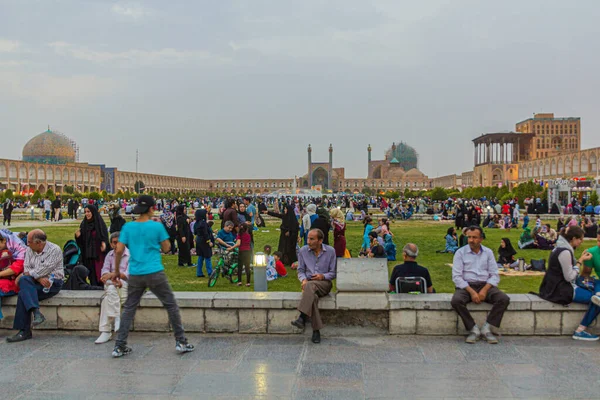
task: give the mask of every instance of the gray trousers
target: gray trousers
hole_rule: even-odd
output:
[[[319,298],[328,295],[332,288],[332,281],[308,281],[302,293],[302,296],[298,308],[298,310],[311,318],[312,328],[314,330],[320,330],[323,326],[318,306]]]
[[[120,326],[117,337],[116,345],[126,345],[129,332],[142,296],[147,288],[159,299],[167,311],[170,324],[173,329],[176,340],[185,340],[184,331],[178,306],[175,299],[174,294],[168,281],[164,270],[156,273],[145,275],[131,275],[128,280],[128,293],[127,298],[123,307]]]

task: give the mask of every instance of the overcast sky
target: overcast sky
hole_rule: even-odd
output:
[[[381,159],[393,141],[406,141],[420,153],[419,169],[431,177],[473,169],[473,138],[481,133],[514,130],[514,124],[538,112],[553,112],[558,116],[581,116],[583,148],[600,146],[600,3],[596,0],[514,0],[496,1],[466,0],[386,1],[347,0],[143,1],[138,2],[66,0],[56,1],[0,0],[0,158],[20,159],[23,145],[49,125],[78,141],[81,161],[106,164],[130,171],[135,170],[135,148],[140,148],[139,171],[204,178],[282,178],[307,173],[306,146],[313,145],[313,161],[327,161],[329,142],[334,145],[334,167],[346,167],[346,178],[367,176],[367,145],[373,145],[373,159]]]

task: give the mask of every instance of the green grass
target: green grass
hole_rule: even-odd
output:
[[[401,248],[408,242],[416,243],[419,248],[419,264],[429,269],[434,285],[438,293],[454,293],[454,286],[451,280],[451,268],[445,264],[452,262],[452,254],[439,254],[435,251],[443,249],[445,244],[444,236],[449,224],[444,222],[424,221],[393,222],[391,227],[398,250],[398,256],[401,257]],[[252,287],[238,287],[229,283],[226,279],[220,278],[214,288],[208,288],[207,278],[200,279],[195,277],[196,268],[177,267],[177,256],[162,256],[170,282],[176,291],[253,291]],[[538,290],[542,277],[501,277],[500,288],[509,293],[526,293]],[[61,246],[72,237],[78,225],[54,225],[45,222],[39,227],[47,233],[49,240]],[[267,227],[254,234],[255,247],[258,252],[265,244],[269,244],[276,250],[279,238],[278,223],[270,222]],[[496,252],[502,237],[508,237],[516,248],[521,229],[514,229],[509,232],[497,229],[486,229],[487,239],[482,243]],[[295,271],[288,268],[288,277],[269,282],[269,291],[300,291],[300,285]],[[347,246],[355,257],[358,253],[362,242],[362,223],[349,223],[346,230]],[[519,250],[517,256],[525,258],[527,264],[532,259],[548,259],[549,251],[539,250]],[[577,258],[584,249],[595,245],[596,241],[584,241],[580,249],[576,250]],[[403,261],[388,262],[388,270]],[[31,227],[20,229],[15,226],[14,231],[31,230]],[[213,257],[213,265],[216,265],[217,258]],[[197,258],[193,256],[193,261],[196,262]],[[270,232],[261,232],[266,229]]]

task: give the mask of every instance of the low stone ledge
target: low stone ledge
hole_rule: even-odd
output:
[[[343,292],[336,295],[336,308],[339,310],[389,310],[389,305],[388,294],[384,292]]]
[[[362,332],[369,334],[371,327],[380,333],[384,331],[394,334],[443,335],[466,334],[462,322],[449,304],[453,294],[431,294],[425,295],[389,294],[382,292],[342,292],[330,294],[320,299],[319,304],[325,322],[331,329],[348,328],[355,334]],[[296,309],[302,293],[294,292],[239,293],[223,292],[175,292],[186,330],[193,332],[223,332],[289,334],[300,333],[289,323],[298,316]],[[534,295],[510,294],[511,302],[502,322],[499,332],[505,335],[570,335],[576,329],[588,307],[582,304],[572,304],[567,307],[550,303]],[[48,320],[36,329],[82,330],[97,330],[102,291],[63,291],[54,297],[40,302],[41,310]],[[167,314],[160,302],[152,293],[144,295],[134,322],[134,329],[138,331],[170,331]],[[0,329],[12,329],[17,296],[3,298],[3,312],[5,317],[0,323]],[[492,305],[470,303],[468,307],[477,323],[483,324]],[[598,328],[591,327],[591,332],[598,332]]]
[[[573,303],[565,306],[547,301],[535,295],[527,294],[529,295],[525,295],[530,299],[531,303],[531,309],[535,311],[584,311],[588,309],[588,306],[583,304]]]
[[[400,310],[404,309],[411,310],[452,310],[451,301],[453,294],[447,293],[439,294],[424,294],[420,295],[402,294],[389,294],[389,306],[391,310]],[[508,309],[510,311],[522,311],[531,310],[532,306],[532,302],[528,295],[522,294],[509,294],[510,302]],[[474,311],[489,311],[493,305],[484,302],[479,304],[471,303],[468,304],[468,309]]]
[[[302,295],[302,293],[298,292],[284,292],[283,305],[283,309],[297,309],[299,303]],[[332,310],[336,309],[336,293],[329,293],[329,294],[319,299],[319,309],[324,310]]]
[[[174,292],[179,308],[212,308],[213,304],[213,300],[217,292]],[[151,292],[146,292],[142,298],[140,304],[143,307],[162,307],[162,304],[158,298]]]
[[[214,297],[212,306],[213,308],[256,309],[283,309],[284,292],[217,292]]]

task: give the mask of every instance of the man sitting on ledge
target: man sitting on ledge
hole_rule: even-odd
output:
[[[434,293],[432,282],[428,269],[417,264],[416,259],[419,252],[417,245],[412,243],[407,243],[403,249],[403,257],[404,263],[395,266],[392,272],[389,284],[390,291],[395,291],[395,283],[398,278],[415,277],[421,277],[425,279],[427,286],[427,293]]]
[[[320,343],[320,330],[323,326],[318,307],[319,298],[328,295],[332,288],[332,281],[336,276],[336,265],[337,260],[334,248],[328,245],[323,244],[324,236],[323,232],[319,229],[311,229],[308,234],[307,245],[301,248],[298,255],[298,278],[302,284],[302,296],[298,308],[300,315],[297,320],[292,321],[292,324],[302,330],[310,317],[313,331],[312,340],[313,343]]]
[[[11,343],[24,341],[32,338],[31,326],[37,326],[44,322],[45,318],[39,309],[39,301],[50,298],[59,293],[62,287],[64,277],[63,256],[61,248],[55,244],[48,241],[46,235],[42,230],[37,229],[28,233],[28,248],[25,255],[24,268],[24,273],[17,278],[17,284],[20,288],[14,319],[13,328],[20,331],[12,337],[7,338],[7,342]],[[55,281],[49,280],[52,274]],[[30,319],[33,312],[33,321]]]
[[[466,343],[475,343],[481,335],[488,343],[496,344],[499,340],[491,333],[491,327],[499,328],[503,315],[509,304],[510,298],[498,288],[499,280],[498,268],[492,251],[488,248],[481,245],[483,238],[483,229],[478,226],[470,226],[467,231],[468,245],[457,250],[454,256],[452,271],[452,279],[456,287],[451,304],[463,321],[466,330],[470,332],[466,339]],[[476,324],[467,308],[467,304],[471,301],[478,304],[484,301],[493,305],[485,323],[481,330]]]

